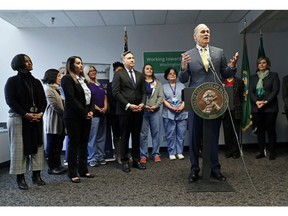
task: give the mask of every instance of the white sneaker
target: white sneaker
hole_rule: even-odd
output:
[[[171,160],[175,160],[176,158],[176,156],[174,155],[169,155],[169,159]]]
[[[184,158],[183,154],[177,154],[177,158],[180,160],[184,159]]]
[[[94,167],[98,166],[97,162],[95,161],[91,161],[90,163],[89,161],[89,166]]]

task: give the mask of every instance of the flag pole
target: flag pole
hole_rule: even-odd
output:
[[[243,156],[244,156],[243,149],[243,131],[244,130],[240,129],[240,147],[239,145],[240,149],[239,148],[240,152],[240,155]],[[247,23],[245,18],[243,25],[244,23],[244,36],[242,37],[246,37],[246,29],[247,25],[246,25]],[[243,116],[242,119],[241,121],[243,121]],[[241,122],[241,126],[242,128],[242,124]],[[244,44],[244,39],[243,42]],[[243,59],[242,60],[243,62]]]
[[[128,38],[127,29],[125,25],[124,28],[124,52],[127,52],[128,50]]]

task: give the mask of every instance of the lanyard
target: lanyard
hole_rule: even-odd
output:
[[[170,83],[169,84],[169,85],[173,93],[174,98],[176,94],[176,82],[175,85],[174,90],[172,87]]]

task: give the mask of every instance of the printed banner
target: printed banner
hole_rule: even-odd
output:
[[[152,65],[154,69],[154,73],[164,73],[164,72],[167,68],[172,67],[176,69],[178,71],[180,70],[181,62],[181,54],[185,52],[183,51],[172,51],[170,52],[144,52],[143,54],[144,60],[144,64],[148,64],[148,63]]]

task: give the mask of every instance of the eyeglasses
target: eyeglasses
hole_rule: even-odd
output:
[[[93,70],[89,70],[89,74],[91,72],[96,72],[97,74],[97,72],[94,68]]]

